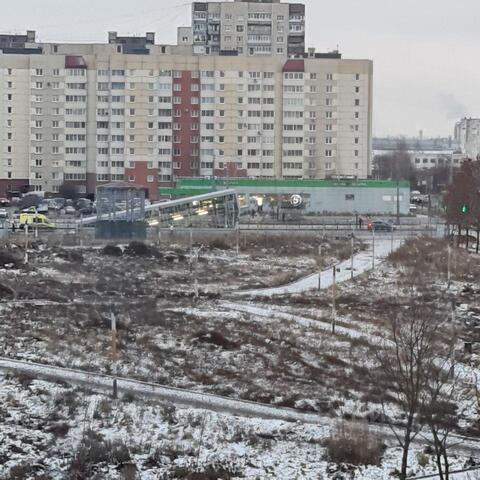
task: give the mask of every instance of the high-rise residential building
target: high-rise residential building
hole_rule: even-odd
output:
[[[455,126],[454,134],[455,142],[462,153],[468,158],[475,159],[479,157],[480,153],[480,118],[467,118],[465,117],[458,121]]]
[[[305,50],[305,5],[298,3],[280,3],[280,0],[236,0],[232,2],[194,2],[192,6],[192,38],[194,53],[203,54],[217,54],[221,52],[235,52],[248,55],[301,55]]]
[[[157,198],[159,186],[168,186],[179,177],[226,176],[294,179],[340,177],[366,178],[370,174],[372,107],[372,62],[368,60],[346,60],[337,52],[322,54],[313,50],[297,55],[255,55],[224,50],[215,55],[196,54],[190,27],[179,31],[179,44],[175,46],[156,44],[154,34],[148,33],[143,37],[122,37],[111,31],[105,44],[56,44],[35,42],[35,35],[0,37],[0,197],[11,191],[26,190],[57,192],[63,183],[74,185],[83,193],[94,193],[97,185],[113,181],[125,181],[145,185],[151,198]],[[236,2],[227,4],[250,9],[252,5],[285,8],[290,18],[291,5],[274,2]]]

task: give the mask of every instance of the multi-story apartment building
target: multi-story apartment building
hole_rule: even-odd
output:
[[[195,54],[193,45],[185,43],[178,46],[157,45],[153,33],[142,37],[120,37],[111,31],[107,44],[55,44],[35,43],[33,34],[4,41],[0,53],[0,195],[23,189],[57,192],[63,183],[76,185],[81,192],[94,193],[97,185],[112,181],[126,181],[147,186],[151,198],[156,198],[159,186],[170,185],[177,177],[222,176],[281,178],[367,177],[370,172],[372,104],[372,62],[367,60],[344,60],[338,53],[318,54],[313,51],[291,58],[284,55],[209,55]]]
[[[458,121],[455,125],[454,135],[455,141],[461,152],[469,158],[474,159],[478,158],[480,154],[480,118],[467,118],[465,117]]]
[[[249,55],[301,55],[305,50],[305,5],[296,3],[280,3],[280,0],[235,0],[231,2],[194,2],[192,6],[192,33],[191,40],[193,44],[194,53],[203,54],[217,54],[221,52],[236,52]],[[187,31],[183,30],[182,39]]]

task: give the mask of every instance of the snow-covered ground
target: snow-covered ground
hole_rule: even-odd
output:
[[[368,249],[357,253],[353,258],[353,277],[360,275],[373,268],[385,258],[392,250],[392,241],[384,236],[375,241],[375,247],[373,250],[373,243],[368,241]],[[235,295],[242,296],[267,296],[305,292],[306,291],[319,288],[319,273],[316,273],[284,286],[279,287],[235,292]],[[336,265],[336,282],[339,283],[352,279],[352,267],[351,260],[346,260]],[[333,267],[321,272],[320,285],[320,289],[329,288],[333,283]],[[393,248],[398,247],[401,241],[395,239]]]
[[[198,464],[201,469],[217,461],[234,465],[242,479],[331,479],[341,467],[328,461],[325,443],[334,425],[343,418],[379,420],[378,392],[365,373],[373,366],[367,349],[383,339],[392,304],[405,294],[400,284],[406,270],[383,260],[392,248],[389,235],[377,238],[375,272],[369,271],[372,261],[371,248],[355,256],[354,281],[350,281],[350,260],[338,263],[337,281],[336,332],[331,335],[331,268],[322,273],[320,292],[316,274],[285,286],[241,292],[254,298],[240,298],[232,294],[247,285],[278,284],[284,267],[296,278],[316,265],[315,254],[288,258],[287,248],[278,262],[264,245],[236,255],[234,251],[213,249],[205,254],[199,268],[200,300],[192,298],[188,257],[176,250],[171,262],[164,257],[102,257],[101,252],[83,251],[83,262],[73,260],[61,252],[61,258],[32,253],[32,264],[27,271],[23,268],[0,271],[2,355],[29,362],[48,363],[51,367],[36,365],[26,368],[30,373],[51,371],[50,381],[0,375],[0,403],[12,415],[8,417],[0,407],[0,477],[20,461],[43,464],[51,479],[63,478],[83,432],[90,428],[107,439],[120,439],[129,446],[131,458],[142,479],[173,478],[171,469]],[[392,478],[399,465],[400,451],[386,435],[388,447],[378,466],[355,467],[344,477],[369,480]],[[119,335],[118,374],[125,378],[119,382],[121,400],[109,400],[111,366],[109,320],[112,307],[117,313]],[[415,443],[409,459],[410,474],[434,473],[433,456],[422,454],[423,445]],[[66,371],[59,377],[81,385],[94,380],[100,395],[52,381],[58,371],[56,365],[101,373],[105,375]],[[471,450],[477,458],[477,441],[454,452],[451,468],[465,467]],[[121,476],[119,463],[98,466],[102,478],[115,479]],[[403,421],[398,406],[393,402],[385,409],[390,418]],[[64,438],[49,431],[60,422],[67,422],[68,432]],[[157,401],[177,404],[174,419]],[[443,284],[432,287],[435,301],[442,301]],[[385,426],[371,424],[370,432],[385,435]],[[466,276],[455,280],[456,293],[460,296]],[[462,298],[462,311],[469,312],[471,298]],[[11,369],[17,363],[4,359],[4,368]]]

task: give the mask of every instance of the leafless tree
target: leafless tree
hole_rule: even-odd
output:
[[[448,188],[444,197],[444,204],[446,211],[447,224],[458,227],[458,243],[460,243],[460,236],[463,229],[466,231],[466,247],[468,248],[469,231],[472,227],[476,230],[477,238],[477,242],[476,251],[479,252],[480,237],[480,161],[465,161],[455,173],[452,181]]]
[[[472,388],[466,384],[462,376],[458,373],[455,349],[456,343],[456,333],[452,325],[444,325],[444,341],[437,344],[435,355],[435,361],[429,363],[426,386],[423,401],[422,414],[424,423],[428,426],[431,435],[429,441],[433,448],[440,480],[449,480],[450,475],[449,451],[451,435],[458,427],[458,420],[473,403],[474,397]]]
[[[387,154],[381,155],[376,158],[374,176],[379,179],[386,180],[409,180],[412,185],[417,185],[415,170],[412,165],[410,156],[406,142],[401,139],[397,144],[396,149]]]
[[[443,376],[447,360],[442,360],[445,349],[443,336],[445,332],[441,328],[443,315],[439,315],[435,307],[419,301],[412,289],[412,293],[408,305],[399,306],[390,321],[389,335],[384,344],[375,349],[375,356],[383,384],[383,398],[382,402],[384,409],[393,393],[405,417],[404,425],[400,428],[390,423],[391,428],[403,451],[400,472],[400,479],[405,480],[407,473],[409,451],[412,443],[425,425],[427,415],[433,430],[438,434],[439,441],[435,444],[440,448],[446,445],[445,435],[440,436],[440,431],[443,426],[439,423],[433,409],[446,404],[444,394],[447,383]]]

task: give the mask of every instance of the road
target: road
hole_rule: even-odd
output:
[[[319,273],[315,273],[285,286],[244,291],[238,291],[233,294],[235,296],[269,296],[285,294],[300,293],[314,289],[318,289],[319,281]],[[369,242],[367,249],[354,255],[353,270],[353,276],[355,277],[371,269],[373,265],[373,242]],[[375,265],[378,265],[392,250],[392,239],[384,236],[375,240]],[[342,262],[337,265],[336,280],[337,283],[344,282],[351,279],[351,259]],[[320,285],[322,289],[330,287],[333,283],[333,267],[321,272]],[[399,239],[395,239],[393,243],[393,249],[397,248],[403,241]]]

